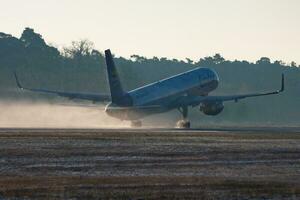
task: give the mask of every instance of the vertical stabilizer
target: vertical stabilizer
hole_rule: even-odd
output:
[[[112,55],[110,50],[109,49],[105,51],[105,56],[107,68],[108,78],[110,88],[112,103],[114,103],[118,105],[127,105],[128,103],[128,96],[124,91],[121,84],[118,73],[115,66]]]

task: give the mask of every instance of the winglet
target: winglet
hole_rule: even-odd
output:
[[[285,78],[283,73],[282,75],[281,86],[281,90],[278,92],[283,92],[285,89]]]
[[[23,89],[24,89],[19,81],[19,80],[15,71],[14,72],[15,80],[18,87],[18,88]]]

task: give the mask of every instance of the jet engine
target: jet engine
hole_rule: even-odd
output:
[[[217,115],[223,111],[224,107],[224,106],[223,102],[204,102],[206,103],[201,103],[200,106],[200,111],[201,111],[206,115],[213,116]]]

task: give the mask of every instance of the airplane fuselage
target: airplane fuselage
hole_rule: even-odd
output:
[[[109,116],[124,120],[135,120],[153,114],[159,113],[166,112],[173,109],[178,108],[177,102],[180,101],[180,98],[185,95],[190,95],[207,96],[209,93],[217,88],[219,83],[219,78],[217,74],[214,70],[207,68],[198,68],[170,77],[136,89],[124,94],[126,97],[130,97],[132,103],[131,105],[122,107],[114,105],[113,103],[108,104],[105,111]]]

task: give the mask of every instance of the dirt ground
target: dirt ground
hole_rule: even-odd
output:
[[[283,130],[268,130],[262,131],[250,130],[220,131],[194,130],[190,131],[168,130],[107,130],[21,129],[0,129],[0,199],[300,199],[300,132]]]

